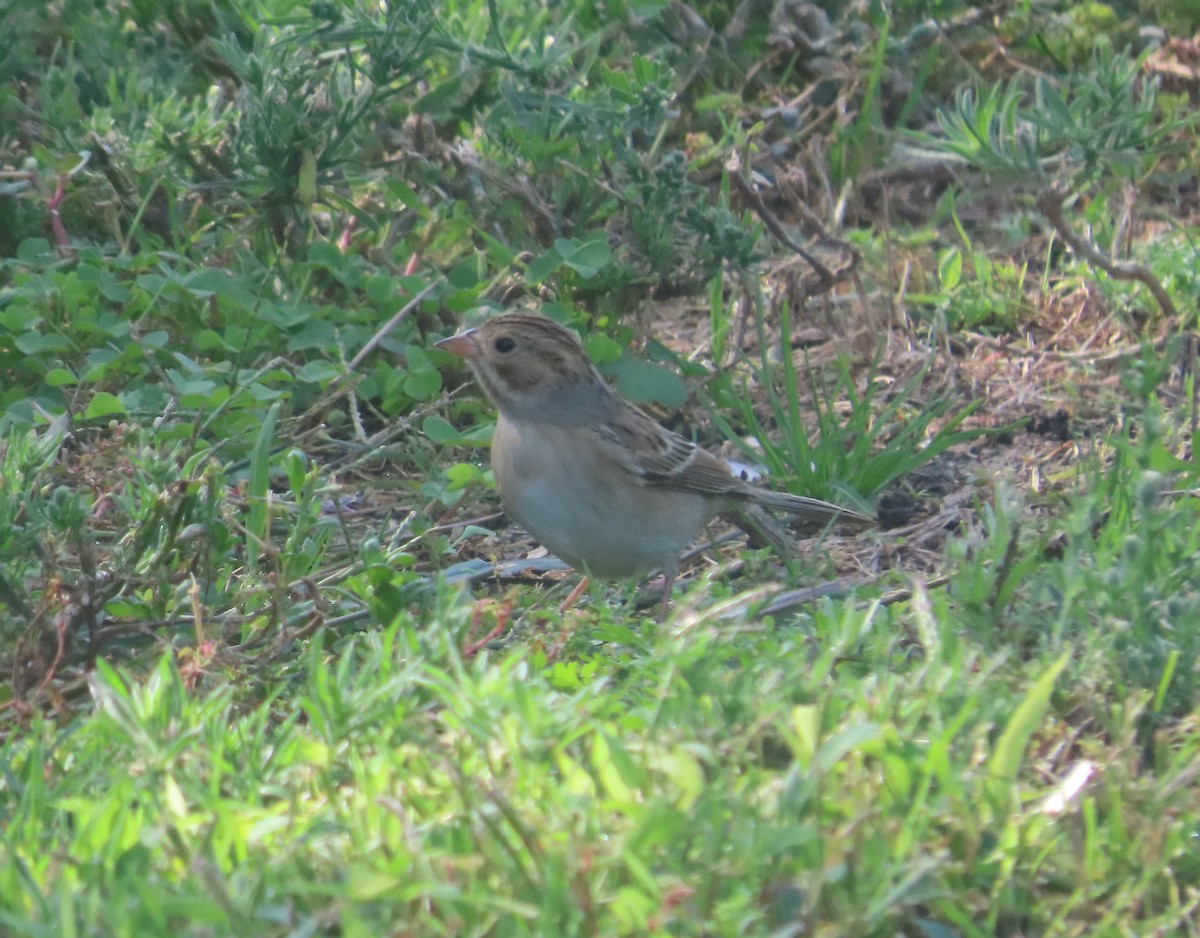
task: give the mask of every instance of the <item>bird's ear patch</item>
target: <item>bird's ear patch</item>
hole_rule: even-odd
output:
[[[540,364],[536,362],[531,364],[528,356],[514,355],[497,357],[491,365],[503,385],[514,391],[524,391],[538,386],[545,381],[545,372]]]

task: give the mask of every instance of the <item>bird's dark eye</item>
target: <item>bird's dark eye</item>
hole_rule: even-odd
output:
[[[494,348],[501,353],[509,353],[516,347],[516,343],[511,337],[505,336],[496,339],[494,343]]]

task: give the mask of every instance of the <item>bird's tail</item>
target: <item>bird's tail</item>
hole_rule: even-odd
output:
[[[876,524],[876,519],[860,512],[814,498],[767,490],[760,490],[755,493],[754,503],[772,510],[786,513],[800,520],[824,523],[829,521],[853,523],[859,526]]]

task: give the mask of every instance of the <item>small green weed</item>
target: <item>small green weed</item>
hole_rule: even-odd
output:
[[[761,460],[774,477],[806,494],[831,497],[836,489],[851,496],[868,497],[953,446],[990,431],[958,429],[973,411],[970,404],[950,413],[954,405],[950,399],[918,403],[912,399],[924,376],[919,374],[881,400],[882,387],[870,373],[861,384],[843,361],[833,387],[823,386],[811,369],[807,374],[817,432],[810,437],[797,372],[789,363],[777,364],[760,315],[758,322],[760,355],[752,367],[753,380],[761,390],[767,406],[766,420],[757,413],[749,394],[735,392],[729,375],[720,376],[707,384],[712,419],[729,439],[738,440],[749,434],[757,445],[744,448],[749,458]],[[785,304],[780,311],[780,347],[791,351],[791,319]],[[731,411],[738,414],[740,425],[738,433],[725,414]],[[843,409],[835,405],[844,400],[849,406]]]

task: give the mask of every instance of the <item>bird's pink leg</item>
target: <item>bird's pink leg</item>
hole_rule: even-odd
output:
[[[589,577],[585,575],[559,607],[560,614],[564,614],[573,607],[589,584]]]

